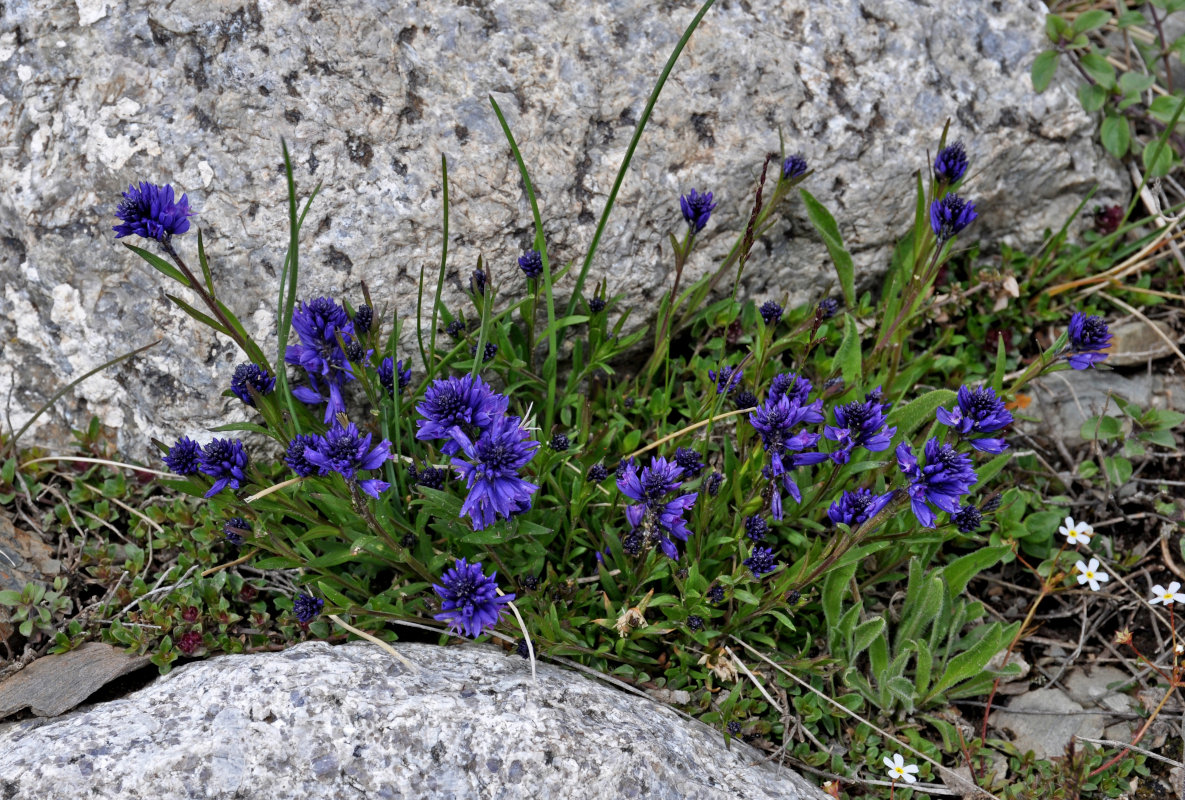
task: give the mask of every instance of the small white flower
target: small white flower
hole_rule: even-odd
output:
[[[913,775],[920,770],[916,764],[905,764],[903,757],[899,754],[894,754],[891,758],[887,756],[883,758],[883,762],[888,769],[890,779],[894,782],[904,779],[906,783],[914,783],[918,779]]]
[[[1169,584],[1168,589],[1158,584],[1153,586],[1151,591],[1153,596],[1150,600],[1150,604],[1156,604],[1161,603],[1166,605],[1170,605],[1176,603],[1185,603],[1185,593],[1180,593],[1181,583],[1174,581]]]
[[[1100,583],[1109,581],[1110,576],[1107,572],[1102,570],[1099,561],[1095,558],[1091,558],[1088,564],[1078,560],[1075,566],[1078,573],[1077,580],[1080,585],[1089,583],[1091,591],[1098,591],[1100,588]]]
[[[1064,526],[1059,527],[1059,533],[1065,536],[1068,544],[1075,546],[1079,544],[1087,544],[1093,534],[1093,527],[1089,524],[1085,522],[1077,522],[1071,517],[1066,517]]]
[[[1185,654],[1185,644],[1178,643],[1174,648],[1177,655]]]

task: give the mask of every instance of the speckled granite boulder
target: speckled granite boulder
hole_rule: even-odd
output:
[[[117,431],[124,454],[144,458],[150,436],[166,439],[237,419],[237,405],[220,397],[239,355],[166,302],[156,275],[114,242],[112,211],[127,184],[140,180],[175,183],[198,209],[221,292],[254,333],[271,334],[276,278],[287,238],[279,138],[287,137],[306,194],[318,180],[325,184],[306,226],[301,295],[348,291],[356,301],[364,278],[383,307],[413,314],[417,276],[439,260],[440,155],[450,159],[452,213],[448,302],[456,309],[461,281],[481,256],[510,291],[521,281],[514,259],[531,240],[531,214],[487,95],[495,95],[515,131],[539,192],[549,247],[557,263],[582,257],[648,92],[696,6],[643,0],[468,0],[459,3],[406,0],[212,0],[196,3],[95,0],[5,0],[0,18],[0,313],[0,397],[11,398],[11,421],[19,426],[63,383],[137,345],[164,338],[150,354],[77,387],[33,432],[43,443],[62,443],[94,413]],[[759,163],[784,135],[788,151],[803,151],[816,172],[808,187],[835,211],[866,283],[885,267],[891,242],[912,217],[911,175],[925,163],[947,117],[975,160],[970,186],[981,212],[974,235],[1026,246],[1063,222],[1091,185],[1102,183],[1095,202],[1115,202],[1125,191],[1122,176],[1094,141],[1094,123],[1078,107],[1071,74],[1040,97],[1032,93],[1027,69],[1041,46],[1044,7],[1036,0],[954,0],[926,5],[910,0],[719,0],[691,41],[657,105],[592,269],[643,323],[672,276],[667,232],[682,228],[677,196],[688,188],[712,189],[720,204],[688,268],[699,276],[727,251],[749,215]],[[834,280],[823,248],[797,207],[755,250],[744,281],[747,295],[805,301],[826,292]],[[193,259],[193,235],[177,243]]]
[[[377,646],[360,644],[334,647],[315,641],[276,654],[219,657],[185,666],[128,697],[51,720],[31,720],[0,729],[0,797],[51,800],[81,797],[156,800],[161,797],[332,800],[414,798],[721,798],[825,800],[821,792],[787,769],[777,770],[750,746],[735,742],[726,750],[721,735],[656,703],[631,696],[582,675],[541,664],[534,684],[527,662],[487,646],[441,647],[407,644],[398,649],[419,668],[412,674]]]

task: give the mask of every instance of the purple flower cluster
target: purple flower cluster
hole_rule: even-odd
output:
[[[249,362],[238,365],[232,377],[230,389],[245,405],[254,406],[255,402],[248,387],[253,388],[258,395],[264,396],[274,391],[276,380],[275,376],[271,375],[264,365]]]
[[[947,194],[942,198],[933,202],[930,209],[931,226],[940,244],[952,239],[975,220],[977,216],[974,204],[954,194]]]
[[[479,377],[467,375],[435,380],[416,409],[423,419],[417,420],[417,438],[423,440],[445,440],[441,447],[442,453],[453,456],[451,465],[466,482],[469,493],[462,507],[462,514],[470,517],[476,531],[493,524],[499,516],[506,518],[530,510],[532,496],[540,487],[520,477],[519,471],[531,461],[539,447],[524,427],[519,417],[506,415],[509,399],[495,391]]]
[[[402,393],[411,382],[411,368],[404,369],[403,360],[395,361],[388,356],[381,361],[377,371],[379,382],[386,392],[388,397],[393,398],[395,393],[396,377],[397,377],[399,391]]]
[[[706,225],[717,204],[713,202],[713,194],[709,192],[700,195],[695,189],[691,189],[687,195],[683,195],[680,199],[681,211],[693,234],[700,232]]]
[[[446,440],[441,446],[441,452],[448,456],[461,451],[461,446],[453,437],[453,430],[458,429],[470,439],[477,438],[492,426],[494,420],[504,415],[508,409],[509,399],[495,391],[479,377],[468,375],[460,377],[451,377],[435,380],[425,393],[423,401],[415,408],[422,418],[417,420],[416,438],[422,440]]]
[[[731,394],[739,385],[743,377],[743,370],[729,365],[723,365],[717,370],[708,370],[708,377],[716,383],[716,394]]]
[[[1069,352],[1066,358],[1073,369],[1080,370],[1090,368],[1107,358],[1108,354],[1104,352],[1111,344],[1112,336],[1104,319],[1099,316],[1088,316],[1081,312],[1074,312],[1068,327],[1069,339]]]
[[[202,473],[214,478],[213,486],[204,496],[210,498],[228,486],[237,490],[246,479],[245,472],[248,465],[248,458],[241,441],[215,438],[204,447],[188,437],[181,437],[162,459],[176,474],[185,476]]]
[[[784,311],[783,307],[772,299],[762,304],[759,310],[761,316],[767,326],[772,326],[777,324],[782,318]]]
[[[878,496],[866,488],[860,488],[852,492],[844,491],[838,501],[832,503],[828,511],[828,515],[831,521],[836,524],[842,523],[854,529],[876,516],[892,499],[892,493]]]
[[[937,409],[936,415],[938,422],[951,428],[967,439],[972,447],[978,450],[995,454],[1003,452],[1008,446],[1004,439],[979,436],[973,438],[971,434],[985,434],[1002,430],[1013,422],[1013,416],[992,388],[980,386],[972,389],[964,385],[958,390],[957,405],[949,410],[942,408]]]
[[[899,469],[910,482],[906,490],[910,498],[912,510],[919,523],[926,528],[934,528],[935,516],[932,505],[949,514],[957,514],[960,509],[960,499],[969,492],[978,477],[968,456],[957,452],[951,444],[940,444],[937,438],[930,438],[924,446],[925,465],[920,465],[907,442],[901,442],[895,450]]]
[[[324,600],[304,593],[300,593],[294,598],[293,605],[293,610],[300,624],[306,625],[313,621],[321,612],[324,606]]]
[[[808,171],[808,164],[804,155],[800,153],[787,157],[783,163],[782,168],[782,175],[783,179],[791,179],[803,176]]]
[[[116,214],[123,222],[113,228],[117,239],[132,234],[162,242],[168,242],[171,236],[187,232],[190,225],[188,217],[194,213],[188,206],[187,194],[176,200],[172,186],[160,186],[141,181],[138,187],[130,185],[117,209]]]
[[[801,502],[801,494],[791,474],[797,466],[817,464],[827,459],[825,454],[808,451],[819,442],[820,435],[799,429],[802,424],[823,423],[822,400],[806,403],[811,387],[809,382],[792,373],[786,373],[775,378],[766,402],[750,414],[749,421],[760,434],[769,462],[762,472],[774,483],[771,501],[772,514],[775,520],[782,520],[783,514],[781,490],[785,491],[797,502]]]
[[[865,396],[865,401],[855,401],[835,407],[836,426],[824,426],[824,438],[838,443],[841,447],[829,455],[835,464],[846,464],[850,459],[851,450],[861,447],[873,452],[885,451],[890,445],[897,427],[886,427],[886,413],[890,404],[880,402],[881,392],[880,387]]]
[[[541,253],[533,249],[529,249],[523,255],[518,258],[518,263],[521,270],[528,279],[536,279],[542,276],[543,272],[543,266]]]
[[[344,384],[356,378],[346,353],[338,342],[338,333],[348,347],[354,340],[354,323],[344,308],[331,298],[319,297],[307,303],[301,302],[293,312],[292,325],[302,344],[288,346],[285,355],[286,363],[304,368],[310,385],[296,387],[291,391],[297,399],[309,405],[317,405],[327,402],[323,421],[328,425],[337,414],[346,411],[341,389]],[[371,351],[364,351],[363,356],[368,357]]]
[[[679,494],[669,500],[667,496],[678,491],[682,483],[684,471],[678,464],[655,456],[648,466],[640,470],[632,463],[627,464],[617,482],[618,488],[625,495],[636,502],[626,508],[625,514],[633,532],[641,536],[641,543],[647,546],[658,545],[669,558],[678,559],[678,550],[671,537],[686,542],[690,534],[682,514],[695,503],[698,493]]]
[[[934,162],[934,174],[939,181],[947,185],[951,185],[958,182],[966,172],[968,165],[968,158],[962,141],[957,141],[951,145],[942,148],[937,155]]]
[[[515,598],[515,594],[499,595],[495,571],[489,576],[484,575],[481,562],[470,564],[464,557],[456,560],[453,568],[445,571],[441,578],[441,585],[433,585],[433,589],[442,600],[442,613],[435,615],[435,619],[449,623],[449,629],[456,634],[463,634],[471,638],[479,637],[484,631],[495,627],[507,604]]]
[[[379,469],[391,457],[390,441],[384,440],[372,447],[372,433],[362,434],[352,422],[344,426],[338,424],[329,429],[323,436],[315,437],[304,445],[301,455],[302,460],[323,475],[335,472],[339,474],[350,484],[356,481],[359,488],[367,494],[377,499],[391,484],[379,479],[357,480],[357,472]],[[295,441],[289,445],[290,452]]]

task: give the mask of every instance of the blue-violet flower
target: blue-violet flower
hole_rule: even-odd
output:
[[[230,386],[232,392],[244,403],[250,406],[256,405],[247,386],[253,387],[258,395],[264,396],[274,391],[276,380],[263,365],[248,362],[237,366],[233,375]]]
[[[466,374],[460,377],[451,377],[435,380],[427,390],[423,400],[415,409],[424,418],[417,420],[416,438],[422,440],[448,439],[440,450],[448,456],[460,451],[461,445],[452,439],[452,429],[459,428],[470,439],[475,439],[492,426],[494,420],[505,414],[509,403],[508,398],[496,392],[480,378]]]
[[[936,156],[934,163],[934,173],[938,180],[948,185],[958,182],[964,175],[968,166],[968,158],[962,141],[958,141],[941,149]]]
[[[215,479],[211,489],[205,494],[205,498],[210,498],[229,485],[233,489],[239,489],[242,481],[246,480],[245,471],[248,465],[248,458],[241,441],[215,438],[204,447],[199,457],[201,472]]]
[[[176,201],[173,188],[169,185],[161,186],[141,181],[138,187],[130,185],[117,209],[116,214],[123,222],[113,228],[117,239],[132,234],[166,243],[171,236],[187,232],[190,225],[187,217],[195,213],[188,206],[188,199],[185,193]]]
[[[859,488],[853,492],[844,491],[838,501],[832,503],[828,511],[828,515],[832,522],[837,524],[844,523],[854,530],[868,520],[876,516],[892,500],[892,493],[877,496],[867,488]]]
[[[695,503],[698,493],[680,494],[669,500],[665,498],[681,486],[683,475],[682,467],[661,457],[654,457],[648,466],[639,471],[633,463],[629,464],[617,482],[620,492],[637,502],[625,508],[626,517],[633,530],[640,532],[647,546],[659,545],[670,559],[678,559],[678,550],[670,537],[686,542],[690,534],[682,514]]]
[[[950,514],[957,514],[960,508],[959,500],[978,479],[968,455],[957,452],[951,444],[940,444],[937,438],[931,438],[925,443],[924,450],[926,462],[925,466],[920,465],[907,442],[900,443],[896,449],[898,468],[911,482],[907,488],[913,512],[919,523],[926,528],[934,528],[935,516],[931,504]]]
[[[172,471],[179,475],[186,476],[198,473],[201,469],[200,460],[200,445],[188,437],[183,436],[171,447],[163,459]]]
[[[518,263],[525,276],[530,279],[537,279],[543,274],[543,266],[541,253],[533,249],[529,249],[523,255],[518,258]]]
[[[937,422],[952,428],[965,438],[973,434],[982,434],[998,431],[1013,423],[1013,416],[991,387],[980,386],[972,389],[963,384],[958,391],[956,406],[949,410],[942,408],[936,409]],[[969,445],[978,450],[995,454],[1003,452],[1008,446],[1003,438],[981,437],[968,439]]]
[[[532,495],[539,487],[519,476],[518,471],[532,460],[539,445],[522,426],[520,418],[513,416],[498,416],[474,442],[460,427],[454,427],[451,432],[452,441],[460,444],[460,451],[468,460],[457,457],[452,458],[452,466],[466,482],[469,493],[462,506],[461,514],[469,516],[475,530],[481,530],[493,524],[499,516],[507,518],[530,509]]]
[[[443,572],[441,580],[442,585],[433,585],[433,589],[442,600],[442,613],[434,615],[435,619],[448,622],[451,632],[474,638],[480,636],[485,630],[494,628],[508,603],[515,599],[515,594],[498,595],[496,571],[488,576],[484,575],[481,562],[469,564],[465,558],[456,559],[454,567]]]
[[[305,448],[303,456],[309,463],[328,472],[336,472],[349,482],[356,480],[356,471],[378,469],[390,458],[391,444],[385,439],[371,447],[373,435],[369,433],[362,435],[354,423],[345,426],[337,425],[331,428],[311,446]],[[358,482],[359,489],[376,499],[391,485],[387,482],[376,479],[368,479]]]
[[[1072,368],[1078,370],[1090,368],[1107,358],[1108,354],[1101,351],[1111,346],[1112,335],[1104,319],[1100,316],[1088,316],[1081,312],[1075,312],[1072,316],[1069,325],[1069,353],[1068,360]]]
[[[699,195],[694,188],[686,195],[681,196],[680,203],[683,216],[689,225],[693,234],[700,232],[706,225],[717,204],[713,202],[713,194],[709,192]]]
[[[824,426],[824,437],[839,444],[841,448],[830,454],[831,460],[837,464],[846,464],[850,459],[851,451],[859,446],[874,452],[884,451],[890,446],[896,427],[885,427],[886,421],[885,413],[891,404],[878,402],[881,395],[879,388],[866,395],[865,401],[855,401],[835,407],[836,426]]]
[[[974,204],[961,198],[954,194],[947,194],[942,199],[932,202],[930,210],[931,226],[940,243],[945,242],[957,235],[978,217]]]

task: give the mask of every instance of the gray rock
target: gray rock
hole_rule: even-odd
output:
[[[1013,743],[1022,753],[1032,751],[1039,758],[1051,758],[1063,756],[1067,745],[1077,736],[1099,739],[1104,731],[1104,717],[1096,714],[1083,714],[1083,706],[1068,697],[1061,690],[1049,688],[1037,690],[1011,698],[1007,708],[992,712],[990,719],[991,724],[1010,733]]]
[[[1021,423],[1022,430],[1062,441],[1071,447],[1083,443],[1081,428],[1085,421],[1100,415],[1124,417],[1112,397],[1135,403],[1142,409],[1161,408],[1185,411],[1185,376],[1166,374],[1143,374],[1127,376],[1109,370],[1090,369],[1079,371],[1061,371],[1035,380],[1027,390],[1033,401],[1023,412],[1029,420]]]
[[[164,338],[152,352],[75,388],[33,433],[41,442],[61,444],[94,413],[115,430],[123,453],[144,458],[150,436],[167,440],[243,417],[237,402],[219,397],[241,356],[167,303],[156,274],[114,242],[112,213],[122,190],[132,181],[170,182],[189,194],[206,238],[220,292],[251,332],[271,342],[277,278],[288,236],[278,138],[287,137],[304,197],[318,180],[325,185],[306,223],[301,294],[345,293],[357,302],[365,278],[382,308],[413,316],[418,275],[440,258],[441,154],[451,163],[450,266],[446,304],[459,309],[461,283],[481,255],[509,294],[523,290],[515,259],[533,238],[529,207],[487,95],[498,98],[533,173],[552,259],[557,265],[582,257],[650,89],[692,13],[643,0],[468,2],[214,0],[200,3],[9,0],[0,25],[0,319],[0,396],[11,397],[11,422],[19,426],[63,383],[137,345]],[[696,247],[685,281],[706,273],[743,231],[762,158],[785,136],[787,152],[803,151],[816,172],[808,187],[835,212],[866,284],[883,270],[893,240],[913,217],[912,181],[949,117],[975,160],[968,188],[980,211],[974,236],[1025,247],[1069,216],[1088,188],[1101,183],[1097,203],[1122,201],[1126,180],[1094,141],[1094,122],[1080,110],[1069,71],[1046,94],[1033,95],[1027,70],[1042,45],[1043,6],[1034,0],[962,0],[928,5],[906,0],[720,0],[693,37],[658,103],[589,276],[607,280],[637,324],[647,321],[672,277],[667,232],[683,230],[677,196],[691,187],[713,190],[720,205]],[[795,303],[819,297],[835,282],[823,247],[796,201],[787,220],[756,246],[744,283],[746,297],[787,296]],[[193,264],[196,241],[191,234],[176,242]],[[573,291],[570,278],[556,287],[561,300]]]
[[[617,798],[767,798],[825,800],[821,792],[787,769],[777,770],[750,746],[735,742],[726,750],[721,735],[654,702],[626,694],[586,677],[541,663],[534,684],[527,662],[484,646],[442,647],[400,643],[398,650],[419,667],[414,674],[378,647],[359,643],[337,647],[313,641],[276,654],[220,657],[186,665],[135,694],[39,725],[30,720],[0,730],[0,796],[49,800],[82,796],[126,800],[171,798],[326,798]]]

